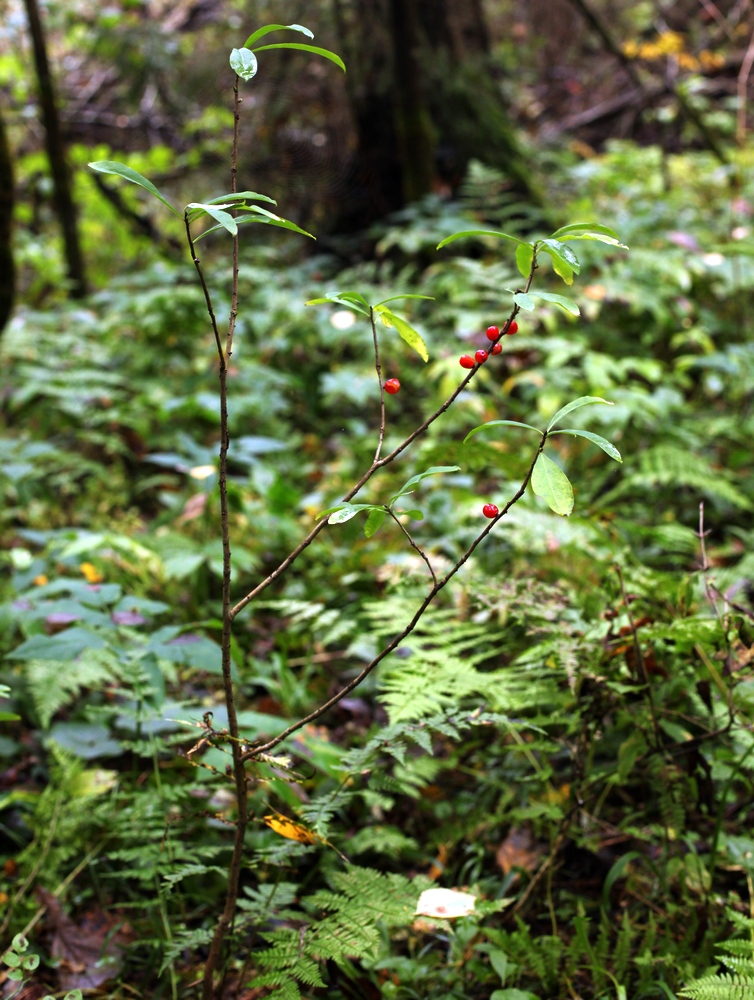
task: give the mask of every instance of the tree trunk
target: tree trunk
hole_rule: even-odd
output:
[[[11,154],[3,118],[0,112],[0,334],[11,316],[14,301],[15,285],[15,273],[12,249],[12,221],[14,201],[14,183]]]
[[[511,190],[530,202],[539,202],[530,166],[526,163],[489,64],[490,42],[480,0],[354,0],[349,4],[334,0],[342,51],[348,55],[348,88],[357,134],[353,162],[341,206],[340,230],[359,229],[437,188],[459,185],[472,157],[500,169],[509,179]]]
[[[66,160],[64,143],[55,98],[55,93],[46,50],[45,40],[37,0],[24,0],[33,47],[35,65],[39,89],[39,100],[45,132],[46,148],[53,180],[55,205],[63,234],[70,295],[74,298],[82,298],[86,293],[85,269],[78,234],[76,211],[72,195],[70,174]]]

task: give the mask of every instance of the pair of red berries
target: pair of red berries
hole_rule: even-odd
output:
[[[391,378],[385,381],[384,386],[385,391],[392,395],[397,393],[401,387],[400,381],[396,378]]]
[[[474,368],[476,364],[483,364],[488,358],[490,353],[496,355],[502,352],[502,346],[498,341],[491,348],[490,352],[480,349],[476,351],[474,357],[470,355],[462,355],[459,360],[459,364],[466,369],[470,369]],[[500,335],[500,330],[495,326],[489,326],[486,331],[487,338],[492,341],[496,342]],[[510,335],[515,334],[518,329],[518,325],[515,321],[511,321],[505,333]]]

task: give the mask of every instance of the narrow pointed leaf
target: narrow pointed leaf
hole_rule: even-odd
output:
[[[341,524],[346,522],[356,516],[358,512],[358,509],[349,508],[345,508],[330,515],[329,514],[328,523],[333,524]]]
[[[258,47],[253,51],[257,52],[274,49],[289,49],[303,51],[318,55],[331,61],[341,68],[346,73],[346,68],[341,58],[337,55],[329,50],[315,46],[301,43],[276,43]]]
[[[145,189],[156,197],[174,213],[180,217],[181,213],[162,195],[152,182],[136,171],[124,164],[114,161],[105,160],[91,162],[87,165],[92,169],[100,173],[111,174],[118,176]]]
[[[459,239],[473,237],[493,237],[506,239],[520,245],[523,241],[511,235],[499,231],[477,230],[459,232],[445,238],[436,246],[438,250]]]
[[[415,299],[430,300],[434,301],[434,297],[425,295],[415,294],[408,294],[395,295],[385,299],[375,305],[378,306],[383,305],[389,302],[402,299]]]
[[[574,400],[557,411],[550,421],[547,428],[548,433],[559,422],[562,417],[579,408],[586,405],[595,404],[614,405],[614,404],[600,397],[583,396]]]
[[[609,236],[598,234],[587,233],[585,234],[569,237],[567,238],[572,241],[579,240],[590,240],[617,247],[623,249],[629,250],[628,246]]]
[[[488,428],[498,426],[514,426],[521,427],[532,430],[541,435],[543,433],[540,429],[528,424],[512,420],[493,420],[478,426],[468,433],[464,439],[464,445],[471,437]]]
[[[530,244],[522,243],[516,247],[515,257],[517,268],[524,278],[528,278],[534,258],[534,249]]]
[[[386,512],[384,508],[375,508],[370,513],[365,524],[364,533],[367,538],[372,537],[379,529],[383,523],[386,516]]]
[[[532,295],[524,292],[518,292],[514,294],[514,302],[522,309],[528,311],[533,311],[536,307],[536,303]]]
[[[339,295],[316,298],[308,301],[304,304],[308,306],[323,304],[339,304],[367,316],[369,315],[368,308],[365,309],[355,303],[352,299]]]
[[[618,462],[622,464],[622,458],[617,448],[610,442],[601,436],[591,432],[579,429],[558,429],[552,432],[558,434],[568,434],[586,439],[597,445],[609,456]]]
[[[231,67],[235,73],[245,81],[252,79],[256,75],[258,68],[258,62],[256,56],[247,48],[245,47],[240,49],[234,48],[231,53],[229,62]]]
[[[565,474],[556,463],[542,453],[538,457],[532,474],[531,483],[535,494],[543,498],[554,512],[563,516],[567,516],[571,514],[574,504],[573,490],[569,480]]]
[[[617,232],[610,228],[601,224],[591,223],[574,223],[562,227],[552,234],[551,239],[558,240],[562,240],[568,238],[568,234],[591,233],[602,234],[617,240],[618,236]]]
[[[238,226],[235,218],[218,207],[200,203],[191,203],[186,206],[187,210],[199,210],[200,213],[205,213],[211,216],[218,223],[220,227],[225,228],[230,234],[235,236],[238,230]]]
[[[435,475],[455,472],[460,471],[460,467],[456,466],[443,466],[439,467],[432,467],[410,478],[399,491],[390,501],[391,505],[400,497],[411,491],[411,487],[417,484],[427,477]]]
[[[301,25],[295,24],[286,25],[280,24],[268,24],[258,29],[248,37],[245,43],[245,48],[251,45],[256,41],[269,33],[279,30],[291,30],[303,33],[308,37],[313,39],[314,35],[309,29]]]
[[[242,191],[244,192],[231,193],[209,200],[204,204],[213,205],[221,203],[227,203],[231,204],[248,200],[260,200],[274,205],[278,204],[275,199],[259,193],[251,191]]]
[[[364,296],[357,292],[347,291],[335,293],[329,297],[332,301],[336,301],[340,303],[344,301],[351,304],[360,306],[368,315],[370,307],[369,303]]]
[[[405,320],[401,317],[393,313],[384,306],[379,306],[374,308],[384,324],[389,327],[394,327],[397,331],[400,337],[426,362],[428,361],[428,353],[426,345],[420,334]]]
[[[566,313],[575,316],[580,316],[580,311],[579,307],[571,298],[554,293],[537,292],[533,293],[534,297],[547,302],[551,302],[563,308]]]

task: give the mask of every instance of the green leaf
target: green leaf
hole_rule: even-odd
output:
[[[564,433],[585,438],[600,447],[605,453],[618,462],[622,464],[622,458],[617,448],[611,443],[601,436],[591,432],[579,429],[559,429],[552,432],[557,434]]]
[[[386,516],[386,510],[383,508],[375,508],[370,513],[365,524],[364,533],[367,538],[372,537],[379,529],[383,523]]]
[[[580,310],[577,304],[571,298],[554,293],[538,292],[533,293],[534,297],[547,302],[551,302],[558,305],[571,315],[576,316],[580,316]]]
[[[345,502],[329,508],[321,512],[317,516],[317,520],[323,517],[330,516],[330,524],[343,523],[363,510],[374,510],[376,505],[368,504],[353,504]],[[349,516],[336,517],[338,515],[347,515]]]
[[[434,301],[434,297],[425,295],[415,294],[410,294],[406,293],[406,294],[395,295],[385,299],[375,305],[375,309],[378,306],[383,305],[391,301],[403,299],[417,299],[430,300]]]
[[[393,313],[384,306],[375,306],[374,310],[380,317],[382,321],[386,326],[395,328],[402,339],[426,362],[428,361],[428,353],[426,345],[421,336],[407,321]]]
[[[102,637],[79,627],[70,627],[55,635],[51,636],[38,634],[31,637],[6,655],[6,659],[34,659],[63,662],[73,659],[87,649],[103,649],[106,644]]]
[[[196,218],[199,214],[205,213],[209,215],[219,223],[219,227],[213,227],[213,231],[219,228],[225,228],[230,234],[235,236],[238,231],[238,226],[235,218],[220,208],[215,206],[199,203],[192,203],[186,206],[186,210],[192,210],[191,215]]]
[[[595,404],[614,405],[614,404],[600,397],[583,396],[567,404],[555,413],[548,424],[547,431],[549,432],[562,417],[575,410],[583,406],[591,404]]]
[[[573,223],[560,228],[551,235],[551,239],[560,240],[567,234],[592,233],[604,235],[616,240],[618,239],[618,234],[612,229],[599,223]]]
[[[553,239],[546,239],[539,242],[540,248],[552,258],[554,271],[569,285],[573,283],[573,273],[580,273],[580,265],[576,256],[570,248],[565,244]]]
[[[589,240],[598,242],[623,249],[629,250],[628,246],[611,237],[595,234],[584,234],[578,236],[570,237],[570,241],[581,240]]]
[[[522,309],[528,311],[532,311],[537,307],[533,297],[530,294],[522,292],[518,292],[514,294],[514,302]]]
[[[445,238],[436,246],[438,250],[459,239],[471,237],[483,237],[487,236],[506,239],[520,245],[528,245],[521,240],[511,235],[499,231],[477,230],[459,232]]]
[[[213,205],[225,202],[230,203],[239,202],[247,200],[260,200],[275,205],[278,203],[274,199],[262,194],[251,191],[244,191],[242,192],[231,193],[209,200],[204,204]]]
[[[120,177],[143,188],[155,196],[175,214],[180,217],[181,213],[177,211],[174,207],[159,191],[152,182],[136,171],[122,163],[115,161],[104,160],[91,162],[87,165],[95,171],[106,174],[112,174]]]
[[[18,721],[22,718],[20,716],[14,713],[10,712],[0,712],[0,722],[5,722]]]
[[[342,60],[339,56],[327,49],[300,43],[276,43],[258,47],[253,51],[257,52],[274,49],[288,49],[304,51],[319,55],[333,62],[345,72],[346,68]]]
[[[418,509],[412,509],[410,510],[405,510],[393,511],[397,516],[404,515],[408,516],[414,520],[418,521],[422,521],[424,519],[424,515],[422,511]]]
[[[543,498],[554,512],[560,515],[567,516],[572,512],[574,504],[573,490],[568,478],[558,465],[542,453],[539,454],[530,480],[535,494]]]
[[[476,427],[466,435],[463,442],[464,444],[474,435],[488,428],[498,426],[517,426],[532,430],[541,435],[543,432],[534,426],[524,423],[512,420],[492,420]]]
[[[417,484],[427,477],[435,475],[455,472],[460,471],[460,467],[456,466],[442,466],[440,467],[432,467],[423,472],[412,477],[407,481],[397,494],[392,497],[390,501],[390,506],[402,496],[411,491],[411,487]]]
[[[234,219],[235,223],[239,226],[249,223],[262,223],[276,226],[316,239],[312,234],[302,229],[288,220],[275,216],[256,206],[237,206],[243,211],[251,212],[255,210],[260,213],[264,213],[264,216],[256,215],[249,215]],[[208,235],[225,227],[221,225],[211,227],[193,239],[195,243]]]
[[[231,53],[230,58],[230,65],[234,72],[246,82],[256,75],[258,68],[258,62],[256,57],[252,51],[245,47],[241,49],[234,48]]]
[[[370,306],[364,296],[357,292],[338,292],[330,295],[309,300],[304,305],[314,305],[331,303],[345,305],[356,310],[364,315],[369,316]]]
[[[534,259],[534,249],[532,245],[527,243],[521,243],[516,249],[515,256],[516,264],[519,271],[523,277],[528,278],[531,271],[532,264]]]
[[[291,30],[303,33],[308,37],[313,39],[314,36],[311,30],[301,25],[295,24],[286,25],[280,24],[268,24],[258,29],[249,36],[245,43],[245,47],[252,45],[255,41],[271,32],[279,30]]]

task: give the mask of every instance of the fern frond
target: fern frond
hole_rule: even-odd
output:
[[[33,702],[43,728],[48,728],[53,717],[61,709],[74,702],[83,689],[97,690],[114,679],[117,663],[115,657],[106,650],[89,649],[81,653],[75,661],[64,664],[58,661],[46,660],[30,660],[26,667],[27,682]]]
[[[754,976],[729,975],[723,974],[707,976],[693,981],[677,994],[686,1000],[754,1000]]]

